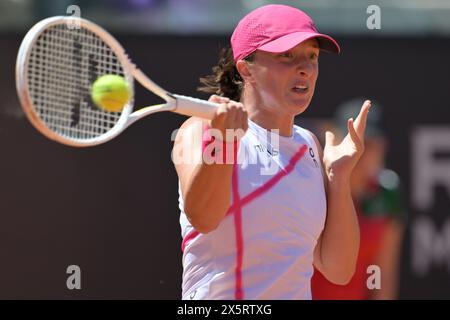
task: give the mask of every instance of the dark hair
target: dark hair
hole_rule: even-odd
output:
[[[220,51],[218,64],[212,68],[213,74],[200,78],[200,83],[204,85],[197,88],[198,92],[199,91],[226,97],[230,98],[232,100],[239,101],[240,99],[243,86],[243,81],[236,67],[232,50],[231,48],[224,48]],[[253,61],[254,54],[251,54],[244,59],[250,62]]]

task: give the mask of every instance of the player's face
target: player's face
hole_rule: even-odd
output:
[[[281,53],[273,53],[257,51],[251,69],[255,87],[260,96],[262,102],[266,108],[270,108],[278,114],[283,114],[296,115],[305,111],[312,99],[318,74],[318,66],[319,48],[317,40],[313,38],[306,41],[300,44],[288,51]]]

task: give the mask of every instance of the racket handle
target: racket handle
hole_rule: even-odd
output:
[[[189,116],[195,116],[210,120],[214,118],[218,105],[218,104],[213,103],[203,100],[186,96],[174,94],[170,95],[176,98],[176,109],[171,111],[181,114]]]

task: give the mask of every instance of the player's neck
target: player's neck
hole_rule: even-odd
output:
[[[262,104],[255,99],[246,99],[245,96],[241,100],[247,110],[249,119],[261,127],[267,130],[278,129],[280,136],[291,137],[293,132],[294,117],[287,116],[283,114],[281,115],[271,111],[272,108],[262,106]]]
[[[253,112],[249,112],[249,119],[261,127],[267,130],[278,129],[280,136],[291,137],[293,133],[293,120],[289,120],[278,118],[274,118],[270,115],[268,115],[258,110],[254,110]]]

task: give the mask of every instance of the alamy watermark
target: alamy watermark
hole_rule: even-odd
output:
[[[369,14],[366,21],[366,25],[369,30],[380,30],[381,28],[381,10],[379,6],[377,5],[369,5],[367,8],[366,13]]]
[[[80,29],[81,27],[81,20],[80,22],[81,14],[81,10],[79,6],[75,5],[71,5],[67,7],[66,12],[70,17],[67,22],[67,27],[69,30]]]
[[[66,273],[71,275],[67,278],[66,283],[66,285],[69,290],[73,290],[75,289],[80,290],[81,288],[81,270],[79,266],[77,265],[69,265],[66,270]]]
[[[371,265],[367,267],[367,274],[371,275],[367,278],[366,284],[368,289],[371,290],[377,289],[377,290],[381,289],[381,268],[377,265]]]

